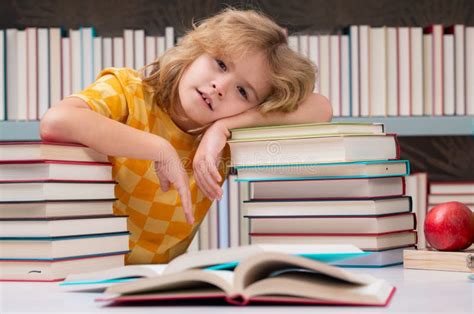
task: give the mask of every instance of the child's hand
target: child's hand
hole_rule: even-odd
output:
[[[212,200],[222,198],[222,189],[218,183],[222,180],[218,170],[218,164],[221,160],[223,149],[225,146],[227,140],[226,131],[218,124],[215,123],[207,129],[200,143],[193,160],[193,164],[194,176],[197,184],[206,197]]]
[[[170,143],[165,140],[163,142],[162,148],[157,159],[154,163],[155,170],[160,182],[161,189],[165,192],[169,189],[171,183],[179,193],[183,209],[188,223],[193,224],[194,220],[192,208],[190,188],[188,176],[184,167],[176,151]]]

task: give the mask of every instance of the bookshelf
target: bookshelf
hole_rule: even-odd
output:
[[[450,117],[366,117],[368,118],[340,117],[334,118],[333,121],[338,122],[342,121],[349,122],[375,122],[384,124],[387,133],[396,133],[400,136],[404,137],[419,136],[469,136],[474,135],[474,117],[470,116],[454,116]],[[5,141],[30,140],[39,140],[39,121],[3,121],[0,125],[0,140]]]

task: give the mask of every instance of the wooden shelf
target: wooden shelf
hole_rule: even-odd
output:
[[[401,136],[465,136],[474,135],[474,116],[454,116],[438,117],[425,116],[421,117],[369,117],[365,118],[361,117],[338,117],[333,119],[333,121],[360,122],[376,122],[383,123],[387,133],[395,133]],[[39,121],[2,121],[0,124],[0,140],[5,141],[30,140],[39,140]]]

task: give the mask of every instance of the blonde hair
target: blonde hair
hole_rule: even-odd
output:
[[[152,71],[143,81],[154,89],[155,93],[154,101],[166,111],[176,113],[174,104],[179,102],[178,86],[183,73],[194,60],[204,53],[217,57],[226,57],[241,56],[250,51],[263,51],[267,58],[270,71],[270,77],[271,91],[267,98],[258,106],[258,110],[263,113],[272,112],[290,112],[295,110],[300,102],[314,90],[316,66],[308,59],[290,49],[283,29],[270,19],[261,13],[251,10],[240,10],[228,8],[218,14],[203,21],[197,25],[193,23],[193,29],[186,34],[178,44],[148,66],[152,66]]]

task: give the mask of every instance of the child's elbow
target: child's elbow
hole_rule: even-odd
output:
[[[66,122],[65,111],[58,107],[54,107],[49,109],[46,113],[41,119],[39,128],[40,136],[43,141],[53,142],[56,141],[60,141],[61,137],[61,134],[63,134],[63,126]]]

